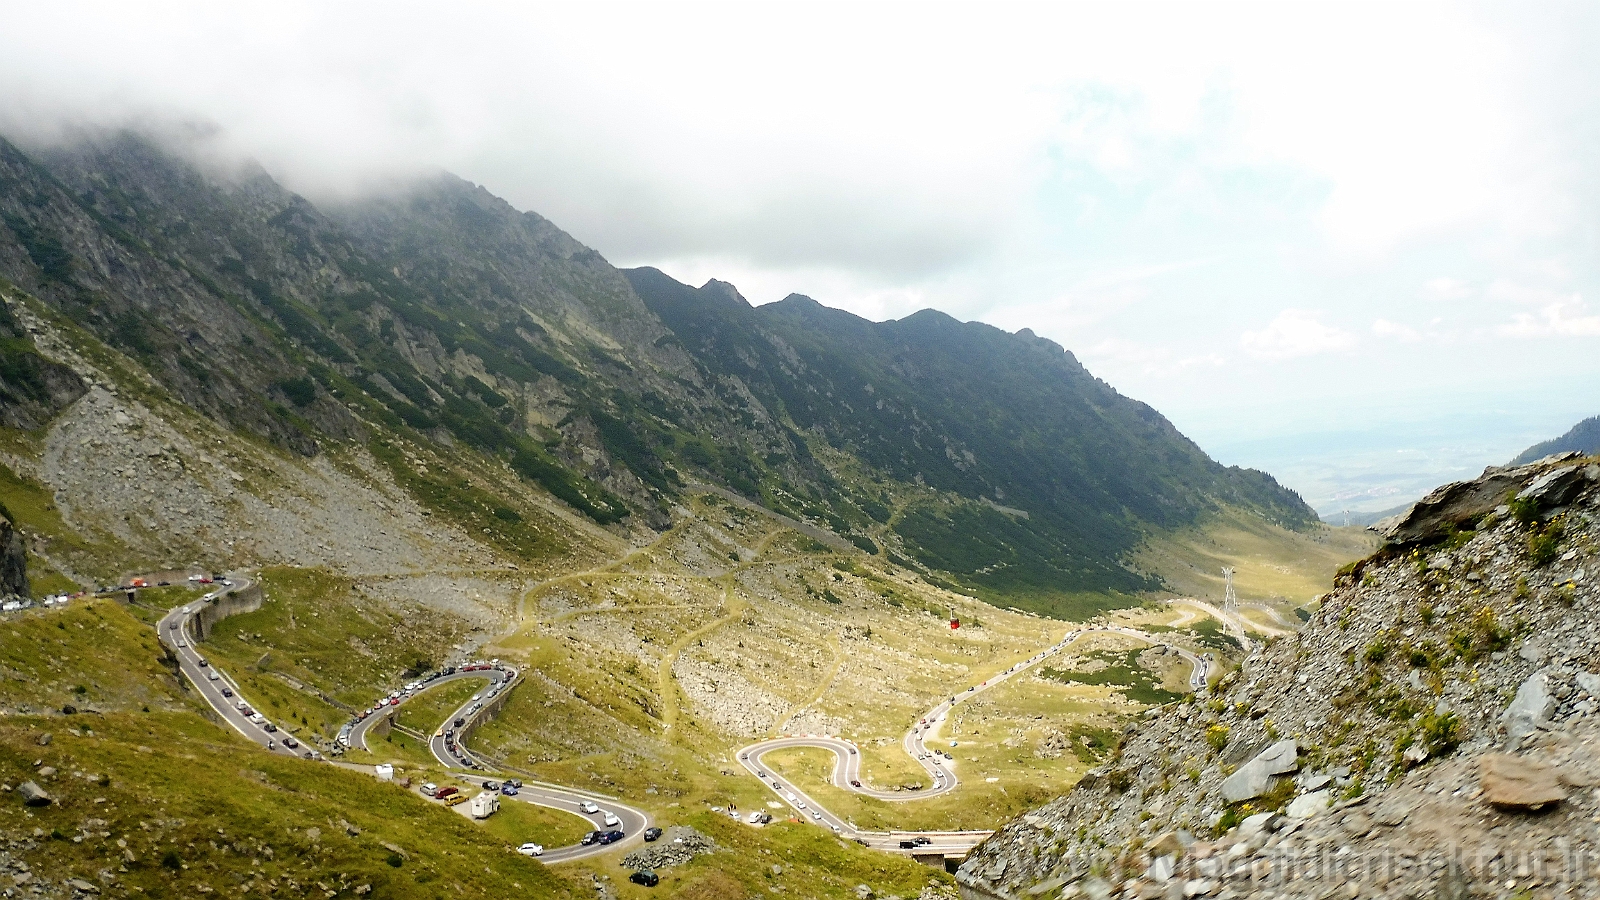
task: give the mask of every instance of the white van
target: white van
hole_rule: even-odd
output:
[[[620,825],[620,819],[610,811],[605,811],[603,815],[604,824],[608,827],[616,827]]]

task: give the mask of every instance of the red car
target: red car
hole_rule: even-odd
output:
[[[450,786],[440,788],[433,793],[433,798],[437,800],[442,800],[459,793],[459,788]]]

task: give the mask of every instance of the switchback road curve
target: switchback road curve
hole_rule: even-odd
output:
[[[1190,687],[1202,693],[1208,685],[1212,664],[1208,656],[1200,656],[1136,628],[1115,625],[1089,626],[1068,632],[1060,641],[1002,672],[939,703],[910,728],[902,740],[902,748],[925,769],[934,782],[928,790],[891,792],[868,787],[862,778],[859,747],[843,738],[826,735],[788,735],[751,744],[739,750],[739,763],[804,818],[864,844],[884,849],[936,853],[964,853],[991,832],[896,831],[891,833],[863,831],[819,804],[791,781],[762,762],[766,753],[783,749],[813,748],[831,751],[836,758],[830,781],[837,788],[882,800],[900,802],[928,799],[952,792],[959,785],[952,759],[926,745],[937,734],[952,708],[1054,656],[1081,637],[1092,634],[1120,634],[1175,651],[1191,665]]]
[[[207,604],[253,585],[253,581],[244,575],[233,575],[215,592],[170,610],[158,623],[158,635],[198,693],[224,722],[264,750],[282,755],[320,759],[320,754],[302,744],[290,747],[287,733],[267,729],[270,722],[242,697],[238,685],[208,662],[195,646],[193,619]],[[568,813],[588,821],[595,830],[621,829],[627,837],[613,845],[576,845],[547,849],[539,859],[550,865],[608,853],[643,841],[643,832],[653,824],[651,815],[611,797],[552,784],[526,783],[515,796],[501,796],[501,802],[522,801]],[[447,750],[442,737],[432,737],[429,745],[435,756],[462,779],[491,776],[496,780],[505,780],[477,758],[457,749]],[[486,668],[434,678],[411,697],[443,684],[468,678],[503,680],[502,690],[511,690],[519,673]],[[375,712],[352,724],[340,737],[348,737],[351,745],[365,748],[366,733],[383,714]],[[446,719],[437,730],[441,733],[459,717],[488,713],[489,709],[470,711],[470,700]],[[604,813],[614,813],[620,825],[605,826]],[[601,812],[585,813],[579,806],[586,803],[598,806]]]

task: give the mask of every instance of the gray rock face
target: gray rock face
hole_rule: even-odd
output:
[[[1581,672],[1576,675],[1576,681],[1580,688],[1592,697],[1600,697],[1600,674],[1596,674],[1585,672]]]
[[[1540,672],[1530,677],[1520,686],[1514,699],[1499,719],[1513,740],[1524,738],[1537,730],[1538,726],[1548,721],[1557,705],[1549,690],[1549,677]]]
[[[0,516],[0,596],[14,595],[28,598],[30,594],[30,586],[26,571],[26,558],[25,547],[21,536],[8,518]]]
[[[1326,900],[1327,896],[1464,898],[1474,896],[1496,878],[1470,865],[1452,872],[1451,861],[1518,857],[1556,846],[1600,855],[1594,821],[1600,809],[1600,578],[1600,477],[1591,479],[1586,465],[1583,486],[1566,503],[1555,572],[1531,570],[1527,543],[1534,526],[1498,510],[1450,545],[1416,554],[1387,549],[1365,563],[1360,577],[1340,581],[1297,635],[1274,642],[1217,684],[1213,704],[1180,704],[1142,720],[1104,774],[1004,828],[975,849],[963,865],[962,895],[970,900],[1009,900],[1052,878],[1067,878],[1062,897],[1087,897],[1094,878],[1112,884],[1118,900],[1195,896],[1252,900]],[[1298,777],[1301,796],[1271,828],[1271,812],[1226,827],[1244,812],[1275,806],[1271,769],[1289,767],[1292,757],[1271,743],[1292,734],[1313,771]],[[1538,889],[1584,897],[1593,893],[1591,872],[1556,869]],[[1369,657],[1366,647],[1467,647],[1468,653],[1421,667],[1408,651]],[[1185,853],[1153,872],[1152,836],[1168,832],[1195,836]],[[1212,728],[1227,728],[1226,756],[1187,779],[1173,776],[1179,761],[1215,759]],[[1504,504],[1503,471],[1462,493]],[[1519,490],[1569,461],[1548,459],[1529,468]],[[1317,877],[1294,877],[1332,858],[1336,863]],[[1414,859],[1412,867],[1392,868],[1399,858]],[[984,877],[1007,861],[1002,877]]]
[[[1564,505],[1583,487],[1586,480],[1584,471],[1575,465],[1560,467],[1545,473],[1535,479],[1516,496],[1520,500],[1530,500],[1536,503],[1540,509],[1550,509]]]
[[[1272,777],[1294,771],[1298,768],[1298,748],[1295,740],[1283,740],[1270,746],[1223,781],[1219,789],[1227,803],[1235,803],[1261,796],[1270,788]]]
[[[1288,817],[1294,819],[1308,819],[1327,811],[1332,801],[1332,794],[1326,790],[1319,790],[1300,795],[1291,802],[1285,812]]]
[[[52,802],[52,798],[39,785],[32,781],[26,781],[19,786],[18,791],[26,805],[35,807],[46,806]]]
[[[1378,522],[1368,529],[1378,533],[1391,543],[1404,545],[1425,541],[1450,527],[1459,527],[1477,521],[1504,502],[1508,494],[1525,490],[1543,474],[1550,462],[1564,460],[1577,454],[1565,454],[1559,457],[1515,468],[1499,470],[1491,469],[1475,481],[1450,483],[1435,489],[1403,513]]]

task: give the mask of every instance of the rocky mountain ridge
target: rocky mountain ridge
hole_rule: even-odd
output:
[[[1510,465],[1522,465],[1553,454],[1567,452],[1576,452],[1588,455],[1600,454],[1600,416],[1592,416],[1579,422],[1561,436],[1531,446],[1513,460]]]
[[[383,196],[319,206],[285,188],[255,164],[224,164],[136,133],[95,133],[65,145],[24,149],[0,139],[0,384],[0,423],[36,436],[83,400],[109,416],[106,393],[121,391],[119,412],[137,417],[193,414],[261,444],[250,453],[339,458],[313,467],[374,472],[380,494],[388,481],[518,565],[532,564],[568,543],[561,527],[526,526],[549,501],[626,541],[668,526],[673,505],[692,482],[718,485],[959,587],[1064,615],[1055,602],[1068,594],[1126,594],[1160,585],[1129,561],[1140,539],[1154,530],[1187,528],[1226,506],[1293,529],[1315,525],[1302,500],[1263,473],[1218,466],[1153,409],[1117,394],[1055,343],[925,311],[896,323],[869,323],[802,297],[756,311],[720,282],[699,290],[618,270],[551,223],[447,174],[402,185]],[[239,539],[207,528],[216,511],[193,495],[159,516],[124,489],[149,463],[78,467],[88,435],[42,459],[11,454],[10,466],[48,484],[53,458],[97,509],[94,521],[125,541],[174,526],[177,545],[218,547]],[[295,464],[260,461],[293,488]],[[168,462],[184,466],[182,442],[166,439]]]
[[[1267,645],[1204,697],[1163,708],[1127,730],[1113,760],[1092,772],[1069,794],[1006,825],[964,862],[957,877],[970,900],[1043,897],[1154,898],[1591,896],[1600,861],[1600,629],[1600,590],[1594,576],[1600,545],[1600,462],[1567,454],[1442,488],[1382,529],[1392,543],[1344,573],[1300,634]]]

